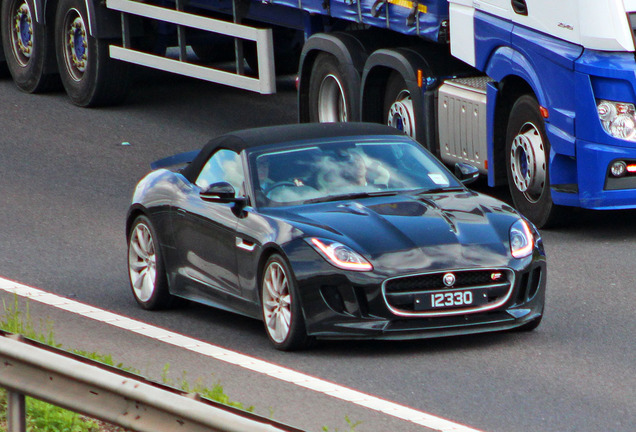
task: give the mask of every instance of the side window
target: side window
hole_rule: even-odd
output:
[[[231,150],[222,149],[214,153],[204,166],[196,180],[195,184],[202,189],[206,189],[212,184],[220,182],[228,182],[234,187],[238,194],[242,192],[244,179],[242,163],[239,155]]]

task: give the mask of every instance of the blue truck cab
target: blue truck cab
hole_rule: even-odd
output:
[[[502,152],[506,153],[505,170],[496,163],[488,165],[488,176],[490,185],[508,182],[516,206],[543,226],[567,206],[601,209],[635,208],[636,204],[636,155],[635,78],[634,29],[636,5],[634,1],[609,0],[601,1],[565,0],[557,2],[492,0],[478,1],[450,0],[451,52],[494,80],[487,97],[497,100],[488,120],[488,151],[492,159]],[[522,125],[502,142],[499,118],[503,116],[508,129],[515,112],[514,103],[502,103],[502,94],[510,82],[513,86],[528,85],[526,94],[535,99],[541,119],[536,118],[534,127]],[[523,122],[534,122],[524,109]]]

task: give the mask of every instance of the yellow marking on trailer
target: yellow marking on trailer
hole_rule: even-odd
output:
[[[414,2],[409,0],[388,0],[388,3],[392,4],[396,6],[412,9],[414,5]],[[425,5],[419,4],[418,7],[418,11],[421,13],[427,13],[427,6]]]

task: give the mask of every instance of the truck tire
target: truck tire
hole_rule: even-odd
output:
[[[128,67],[126,63],[114,60],[109,57],[109,41],[105,39],[97,39],[88,33],[88,16],[84,0],[60,0],[56,13],[55,26],[57,59],[61,80],[68,95],[74,104],[84,107],[101,106],[118,104],[124,100],[127,94],[129,86]]]
[[[351,115],[352,111],[352,100],[351,93],[345,79],[346,74],[337,60],[334,56],[327,53],[320,53],[316,58],[311,73],[309,87],[309,116],[310,122],[319,122],[324,123],[352,121]]]
[[[509,188],[514,205],[518,210],[540,228],[557,224],[563,212],[563,208],[554,204],[551,197],[549,174],[549,163],[550,145],[545,132],[545,124],[539,110],[538,102],[533,96],[523,95],[513,104],[507,128],[506,141],[506,162]]]
[[[30,93],[44,92],[59,87],[59,79],[56,73],[46,73],[47,65],[55,65],[53,37],[52,32],[48,32],[45,26],[36,21],[35,11],[27,0],[4,0],[0,14],[2,22],[0,26],[2,30],[2,44],[6,61],[6,68],[10,73],[17,87],[23,91]]]
[[[384,100],[384,117],[388,125],[402,131],[413,139],[417,139],[416,120],[415,112],[410,92],[403,77],[397,71],[393,71],[390,75],[387,81]]]

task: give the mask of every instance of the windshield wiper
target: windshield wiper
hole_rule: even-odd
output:
[[[322,197],[310,199],[304,201],[305,204],[314,203],[334,201],[345,200],[352,200],[361,198],[365,198],[387,196],[393,196],[397,195],[403,191],[387,190],[378,190],[380,191],[356,192],[344,194],[330,195]]]

